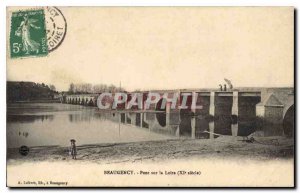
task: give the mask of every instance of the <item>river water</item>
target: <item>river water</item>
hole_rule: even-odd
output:
[[[211,134],[214,133],[225,135],[243,136],[248,135],[253,131],[251,120],[241,121],[238,123],[232,119],[231,112],[227,112],[227,109],[220,111],[220,116],[216,116],[212,121],[209,117],[208,112],[200,112],[196,116],[187,111],[176,112],[168,115],[164,113],[132,113],[100,112],[94,107],[88,107],[77,105],[53,103],[19,103],[17,104],[8,104],[7,109],[7,147],[12,148],[18,147],[25,145],[30,147],[35,146],[42,146],[55,145],[66,146],[70,145],[70,139],[75,139],[78,145],[108,143],[117,143],[143,141],[161,140],[181,138],[196,138],[194,139],[209,138],[213,139],[218,136]]]
[[[125,124],[121,122],[121,115],[114,113],[98,113],[95,108],[87,107],[76,105],[62,104],[52,103],[48,104],[42,103],[27,104],[10,104],[7,108],[7,145],[9,148],[18,147],[25,145],[30,147],[33,146],[59,145],[64,146],[68,146],[70,142],[70,139],[76,139],[78,145],[87,144],[110,143],[132,142],[137,141],[162,140],[174,138],[174,136],[167,134],[163,134],[149,131],[149,128],[140,127],[130,124]]]

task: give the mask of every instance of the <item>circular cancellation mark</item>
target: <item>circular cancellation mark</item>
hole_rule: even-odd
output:
[[[50,52],[54,50],[58,47],[60,46],[64,39],[67,31],[67,23],[65,18],[61,11],[56,7],[44,7],[45,11],[46,31],[47,35],[48,51]]]

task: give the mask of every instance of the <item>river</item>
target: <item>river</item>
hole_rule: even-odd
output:
[[[94,107],[89,107],[77,105],[54,103],[16,103],[7,105],[7,144],[8,148],[13,148],[25,145],[30,147],[37,146],[49,146],[53,145],[68,146],[71,139],[75,139],[78,145],[108,143],[117,143],[160,140],[183,138],[196,138],[194,139],[209,138],[213,139],[218,136],[211,133],[216,133],[224,135],[245,136],[254,132],[253,119],[245,120],[237,122],[227,110],[220,111],[219,115],[212,118],[204,111],[200,112],[195,116],[189,111],[182,111],[169,114],[159,112],[155,113],[134,113],[100,112]]]
[[[174,138],[174,136],[155,132],[150,132],[149,128],[140,127],[130,124],[124,124],[120,118],[121,114],[113,113],[98,113],[95,108],[87,107],[75,105],[52,103],[22,103],[18,104],[9,104],[7,108],[7,146],[10,148],[18,147],[25,145],[30,147],[35,146],[46,146],[53,145],[68,146],[70,142],[70,139],[76,139],[77,145],[105,143],[116,143],[140,141],[161,140]]]

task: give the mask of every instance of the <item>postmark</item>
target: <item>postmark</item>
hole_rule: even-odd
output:
[[[45,7],[45,13],[46,29],[47,37],[48,51],[50,52],[54,50],[59,47],[64,40],[67,30],[67,23],[65,18],[61,11],[56,7]]]
[[[45,16],[43,9],[38,9],[36,10],[18,11],[12,13],[11,21],[10,42],[10,54],[11,58],[15,58],[35,56],[44,56],[48,54],[47,39],[46,33]]]

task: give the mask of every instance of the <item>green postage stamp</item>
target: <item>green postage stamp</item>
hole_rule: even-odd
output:
[[[10,42],[10,54],[11,58],[28,57],[40,56],[44,56],[48,54],[47,39],[44,9],[39,9],[37,10],[18,11],[12,13],[11,21]]]

